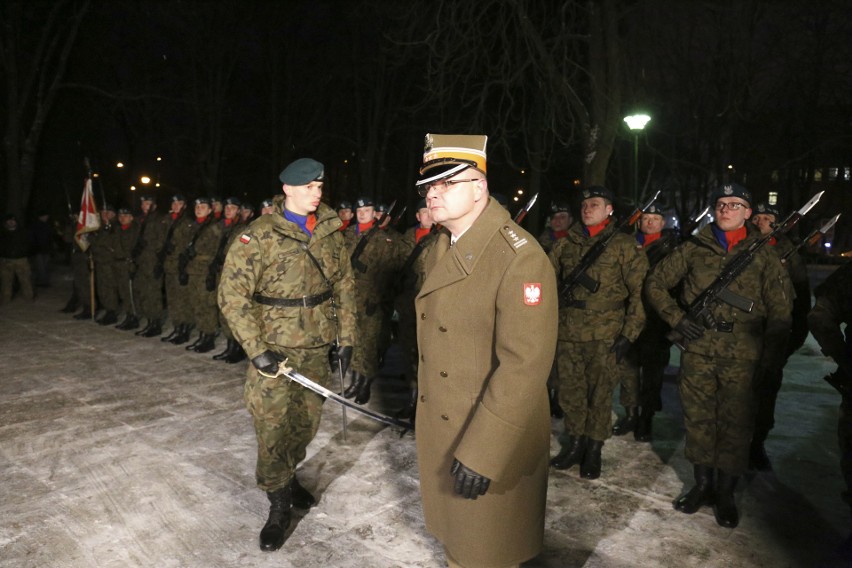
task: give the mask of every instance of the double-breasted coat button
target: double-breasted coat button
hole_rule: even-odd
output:
[[[421,320],[425,320],[426,319],[426,315],[425,313],[421,313],[420,318],[421,316]]]
[[[442,414],[441,417],[443,420],[448,421],[449,419],[448,415],[444,414]]]
[[[445,378],[448,377],[448,373],[445,371],[441,371],[440,374],[440,376]]]
[[[439,331],[443,332],[447,332],[447,328],[443,326],[440,326],[439,329]]]
[[[425,403],[426,399],[425,395],[421,395],[420,397],[420,401]]]

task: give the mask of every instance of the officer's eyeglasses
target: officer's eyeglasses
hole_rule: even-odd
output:
[[[437,181],[423,186],[418,187],[417,192],[420,197],[427,197],[429,191],[434,189],[437,194],[441,194],[445,193],[454,187],[455,185],[463,183],[480,181],[481,178],[472,178],[469,179]]]
[[[726,209],[733,211],[737,211],[748,207],[747,205],[742,203],[736,202],[729,203],[717,203],[715,207],[715,211],[722,211]]]

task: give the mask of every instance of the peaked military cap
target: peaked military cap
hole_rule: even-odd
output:
[[[592,198],[596,197],[600,197],[611,202],[615,201],[614,200],[614,195],[610,190],[603,186],[595,185],[590,186],[582,191],[582,198],[583,200]]]
[[[774,216],[778,220],[781,216],[780,210],[776,206],[770,205],[766,203],[760,203],[756,205],[755,213],[760,214],[769,214]]]
[[[717,190],[715,190],[711,197],[711,203],[715,205],[718,199],[726,197],[737,197],[747,202],[750,206],[752,202],[752,197],[750,192],[744,187],[735,183],[731,183],[720,186]]]
[[[324,178],[324,164],[310,158],[300,158],[289,164],[279,175],[279,180],[284,184],[295,186],[306,185],[314,181],[322,181]]]
[[[486,153],[487,135],[458,135],[426,134],[423,163],[420,169],[420,176],[415,185],[419,186],[452,176],[468,168],[475,168],[486,174]]]
[[[374,200],[370,197],[363,196],[356,199],[354,204],[355,208],[374,206]]]

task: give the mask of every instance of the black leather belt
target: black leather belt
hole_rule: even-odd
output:
[[[600,311],[616,310],[623,309],[626,304],[622,301],[616,301],[610,302],[594,301],[572,300],[565,304],[565,307],[568,307],[578,309],[592,309]]]
[[[308,296],[304,296],[300,298],[275,298],[263,296],[255,293],[252,298],[255,302],[265,305],[280,307],[303,307],[307,308],[314,307],[323,303],[332,298],[332,291],[328,290],[320,294]]]

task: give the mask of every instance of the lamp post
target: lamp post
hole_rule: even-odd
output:
[[[639,134],[651,119],[650,115],[644,114],[637,114],[628,116],[623,119],[634,135],[633,180],[633,200],[637,205],[639,200],[638,161]]]

